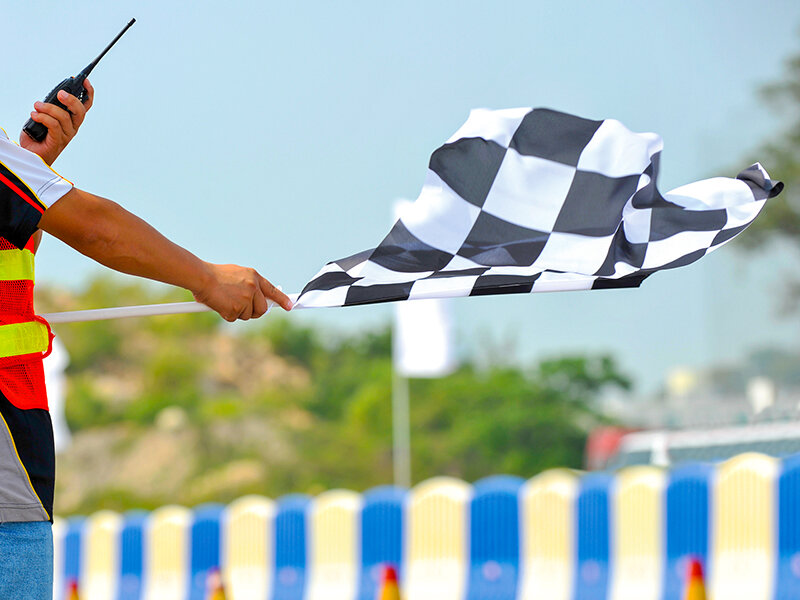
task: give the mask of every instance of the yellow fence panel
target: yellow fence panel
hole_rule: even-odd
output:
[[[421,483],[409,492],[407,517],[408,521],[406,548],[406,570],[402,587],[405,597],[409,600],[462,600],[465,590],[468,556],[467,524],[468,504],[471,494],[471,486],[463,481],[447,477],[439,477]]]
[[[616,475],[612,504],[612,559],[611,600],[659,600],[663,585],[664,547],[663,530],[665,473],[659,468],[646,466],[625,468]]]
[[[747,453],[723,462],[717,469],[713,493],[710,581],[710,597],[717,599],[769,600],[772,596],[776,560],[775,551],[775,488],[779,462],[775,458],[755,453]]]
[[[119,569],[119,537],[122,521],[121,515],[110,511],[101,511],[89,517],[86,522],[84,531],[83,550],[84,562],[82,566],[79,587],[82,599],[89,600],[105,600],[116,597]]]
[[[174,600],[186,597],[189,568],[189,530],[191,522],[191,514],[188,509],[177,506],[166,506],[152,512],[147,530],[147,540],[145,546],[145,567],[146,579],[144,600]]]
[[[274,577],[274,549],[273,520],[275,511],[274,502],[267,498],[259,496],[246,496],[233,502],[228,506],[225,517],[223,538],[224,544],[222,561],[223,569],[223,579],[229,600],[248,600],[252,598],[268,599]]]
[[[572,584],[574,577],[575,550],[574,545],[574,503],[578,487],[578,473],[565,469],[553,469],[528,480],[521,490],[521,534],[520,545],[522,553],[521,565],[522,573],[519,600],[535,600],[541,598],[552,600],[569,600],[572,596]]]
[[[361,496],[355,492],[344,490],[332,490],[321,494],[312,501],[309,517],[309,546],[310,569],[305,600],[352,600],[356,595],[360,560],[359,535],[359,513],[361,505]]]

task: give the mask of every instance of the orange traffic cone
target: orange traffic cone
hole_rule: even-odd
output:
[[[68,586],[67,596],[67,600],[79,600],[78,585],[77,581],[73,579],[69,581]]]
[[[387,565],[384,570],[382,585],[378,596],[378,600],[401,600],[396,569],[392,565]]]
[[[208,591],[207,600],[226,600],[226,597],[222,577],[219,569],[214,569],[209,572],[207,583],[207,589]]]
[[[707,600],[706,591],[704,583],[703,569],[700,560],[694,558],[689,561],[688,572],[684,596],[684,600]]]

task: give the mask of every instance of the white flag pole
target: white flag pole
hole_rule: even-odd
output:
[[[200,302],[179,302],[177,303],[168,303],[96,309],[52,313],[40,315],[51,324],[104,320],[126,318],[207,312],[214,310]],[[289,294],[290,299],[295,302],[300,294]],[[276,304],[270,301],[268,311]]]

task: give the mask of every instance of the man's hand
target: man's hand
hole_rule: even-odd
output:
[[[286,310],[291,310],[292,304],[288,297],[253,269],[234,265],[219,265],[206,263],[208,276],[200,285],[197,291],[193,290],[193,294],[196,300],[212,308],[228,321],[243,320],[260,317],[268,311],[268,301],[273,301]]]
[[[88,80],[84,80],[84,87],[87,93],[87,100],[85,104],[81,103],[76,97],[62,90],[58,94],[58,100],[67,107],[68,111],[50,103],[36,102],[30,118],[48,128],[48,132],[43,142],[36,142],[28,134],[23,131],[20,136],[20,146],[39,155],[50,166],[75,136],[93,102],[94,90]]]

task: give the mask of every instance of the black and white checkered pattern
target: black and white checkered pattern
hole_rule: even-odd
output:
[[[616,120],[593,121],[547,109],[492,110],[475,110],[458,132],[431,156],[427,178],[419,198],[406,209],[379,247],[327,264],[302,291],[297,305],[307,307],[338,306],[422,298],[635,287],[654,271],[688,265],[733,238],[754,220],[767,199],[781,192],[783,184],[772,180],[758,163],[733,178],[714,178],[689,184],[662,195],[656,187],[662,139],[654,133],[633,133]]]

